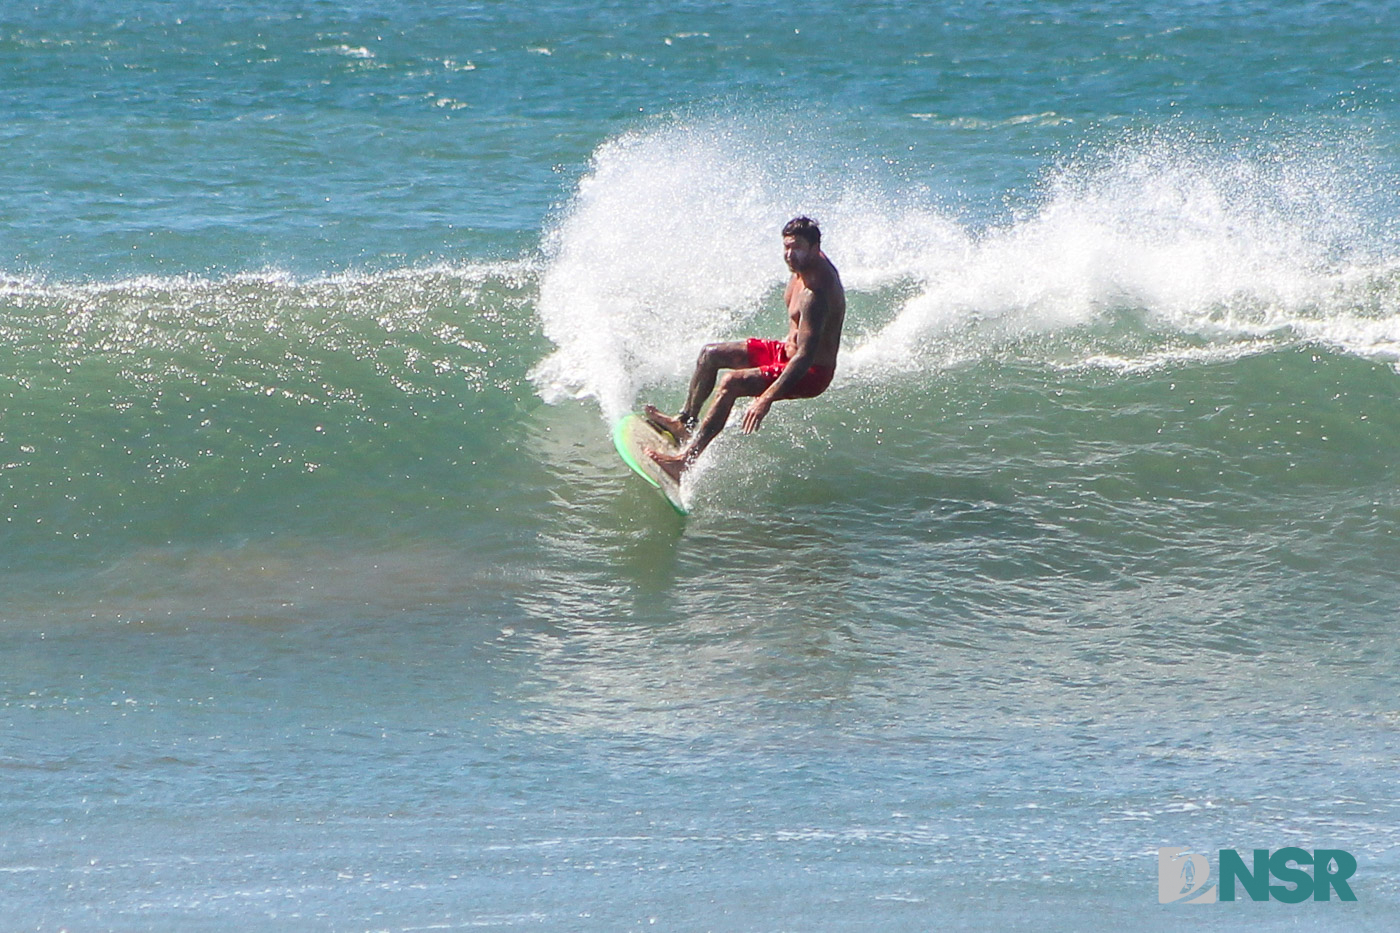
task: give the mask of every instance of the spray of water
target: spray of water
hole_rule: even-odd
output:
[[[782,331],[775,295],[785,276],[777,242],[782,223],[799,212],[817,217],[849,291],[876,305],[878,327],[851,320],[841,378],[878,380],[897,370],[935,371],[952,359],[971,359],[1028,336],[1087,332],[1127,318],[1137,333],[1155,334],[1163,349],[1144,358],[1140,340],[1118,353],[1086,338],[1078,364],[1124,367],[1175,358],[1171,346],[1192,357],[1232,356],[1291,341],[1310,341],[1373,357],[1400,359],[1400,249],[1387,238],[1375,191],[1379,188],[1347,141],[1263,146],[1199,141],[1185,133],[1154,133],[1084,152],[1047,171],[1043,184],[1008,220],[977,229],[961,224],[926,191],[870,175],[868,164],[823,165],[799,155],[820,142],[731,119],[678,123],[628,134],[603,146],[547,239],[538,313],[555,350],[531,374],[544,398],[594,398],[609,420],[634,407],[642,389],[685,379],[699,346],[708,340]]]

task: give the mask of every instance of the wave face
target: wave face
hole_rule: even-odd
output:
[[[203,278],[150,278],[78,285],[12,279],[0,286],[0,341],[8,409],[1,434],[8,559],[48,555],[56,547],[115,538],[117,545],[263,533],[276,528],[328,532],[349,518],[342,503],[356,501],[378,522],[387,514],[421,512],[451,493],[481,464],[501,455],[490,430],[515,412],[520,374],[536,340],[524,297],[533,276],[527,263],[513,263],[307,279],[272,274]]]

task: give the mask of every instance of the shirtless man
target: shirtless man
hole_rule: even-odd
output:
[[[677,454],[669,455],[650,449],[645,452],[677,481],[725,426],[737,398],[754,397],[743,417],[742,428],[745,435],[757,431],[774,400],[816,397],[827,388],[834,374],[846,308],[845,293],[837,270],[820,248],[821,233],[816,223],[805,216],[791,220],[782,230],[784,258],[792,274],[784,295],[790,321],[785,341],[751,339],[706,345],[700,353],[684,407],[675,418],[667,416],[651,405],[644,408],[645,417],[656,426],[671,433],[683,446]],[[729,370],[718,382],[718,392],[703,420],[697,424],[697,415],[715,387],[719,369]]]

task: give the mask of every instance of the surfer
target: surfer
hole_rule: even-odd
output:
[[[743,415],[742,430],[745,435],[757,431],[775,400],[817,397],[827,388],[834,374],[846,308],[845,293],[837,270],[821,249],[821,233],[816,222],[804,216],[789,221],[782,230],[784,259],[792,274],[783,297],[790,321],[785,341],[750,339],[706,345],[700,353],[684,406],[675,418],[648,404],[643,412],[648,422],[672,434],[682,446],[673,456],[648,448],[646,454],[677,482],[725,426],[737,398],[754,398]],[[702,407],[718,381],[718,392],[703,419],[696,422]],[[722,378],[717,375],[721,369],[729,370]]]

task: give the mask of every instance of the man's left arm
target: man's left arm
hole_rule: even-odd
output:
[[[826,322],[827,304],[825,291],[809,289],[798,300],[799,325],[796,337],[796,350],[777,379],[751,403],[743,418],[742,433],[747,434],[757,431],[773,402],[780,398],[806,375],[814,358]]]

